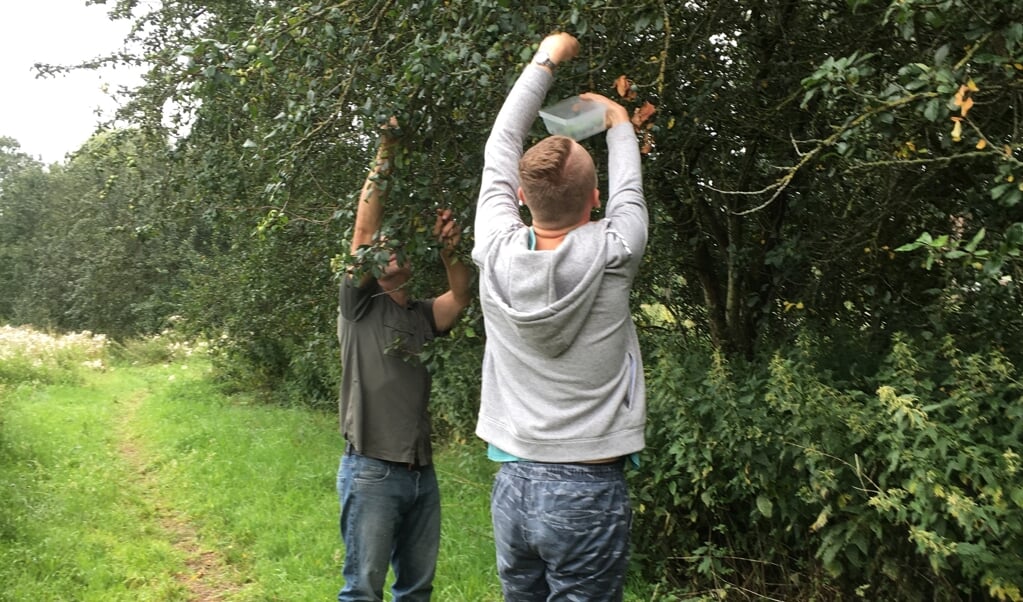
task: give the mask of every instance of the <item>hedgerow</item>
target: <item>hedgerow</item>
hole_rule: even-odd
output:
[[[637,556],[653,578],[713,600],[752,591],[784,600],[1023,600],[1023,488],[1019,474],[1023,449],[1023,392],[1015,366],[996,348],[966,353],[950,337],[931,342],[896,335],[876,374],[846,382],[817,365],[827,341],[808,336],[762,362],[741,362],[718,354],[690,353],[663,344],[648,355],[649,427],[642,467],[631,478],[638,513],[634,533]]]

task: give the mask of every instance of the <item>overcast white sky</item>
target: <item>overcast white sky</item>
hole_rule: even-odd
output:
[[[130,26],[127,21],[109,21],[106,5],[85,6],[86,0],[0,0],[0,136],[12,137],[20,143],[22,151],[48,164],[64,161],[65,154],[78,149],[92,134],[99,119],[94,112],[99,108],[108,117],[116,104],[100,90],[105,81],[113,91],[119,85],[136,81],[138,76],[123,69],[103,73],[83,71],[56,78],[37,79],[32,66],[36,63],[72,64],[120,49]]]

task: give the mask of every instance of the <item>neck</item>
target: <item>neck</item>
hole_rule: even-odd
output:
[[[385,291],[391,298],[395,303],[402,307],[407,307],[408,303],[408,294],[402,289],[395,289],[397,290]]]
[[[386,294],[396,303],[402,307],[406,307],[408,302],[409,297],[405,287],[408,281],[398,282],[388,279],[378,279],[378,283],[383,291],[378,294]]]
[[[557,248],[564,240],[567,234],[581,225],[586,221],[560,228],[548,228],[535,224],[532,226],[536,241],[536,250],[549,250]]]

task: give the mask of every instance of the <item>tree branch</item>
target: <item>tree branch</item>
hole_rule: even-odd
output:
[[[832,146],[847,132],[861,125],[870,118],[878,114],[892,110],[915,101],[936,97],[937,92],[926,92],[903,97],[896,100],[887,102],[869,109],[839,128],[830,136],[822,141],[815,147],[802,155],[799,161],[794,165],[788,168],[785,174],[774,183],[758,191],[729,191],[717,190],[707,185],[703,185],[722,194],[733,195],[755,195],[764,194],[773,190],[773,194],[764,202],[757,206],[747,210],[739,212],[733,211],[733,215],[744,216],[762,210],[774,202],[791,182],[796,174],[826,149]]]

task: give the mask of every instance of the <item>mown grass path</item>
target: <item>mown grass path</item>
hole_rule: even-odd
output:
[[[142,373],[127,371],[93,375],[81,386],[22,387],[6,395],[0,437],[0,471],[2,475],[0,546],[0,600],[191,600],[185,581],[188,551],[176,545],[156,517],[161,503],[135,466],[125,459],[123,444],[128,430],[124,409],[143,400],[150,387]]]
[[[217,550],[203,546],[197,526],[188,515],[161,498],[159,479],[151,473],[145,454],[139,448],[140,435],[134,425],[139,407],[149,398],[149,390],[140,390],[125,402],[117,424],[118,448],[121,456],[135,475],[136,481],[132,484],[139,488],[150,502],[152,514],[167,541],[181,554],[185,565],[184,570],[175,573],[175,579],[185,588],[189,601],[204,602],[230,599],[243,588],[243,579]]]
[[[74,386],[21,387],[3,394],[0,443],[0,601],[176,601],[333,600],[340,585],[341,544],[337,532],[337,503],[334,483],[340,446],[335,415],[294,408],[268,407],[243,396],[226,397],[213,386],[206,364],[202,360],[157,366],[116,368],[87,375],[84,383]],[[454,446],[439,453],[438,470],[444,503],[442,548],[434,599],[455,602],[500,600],[487,512],[492,468],[475,449]]]

